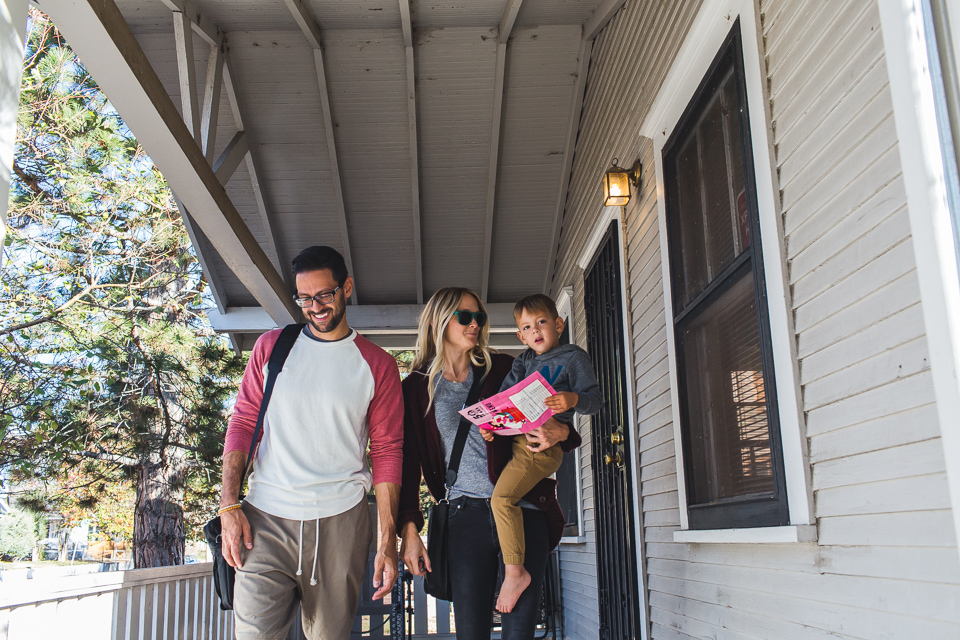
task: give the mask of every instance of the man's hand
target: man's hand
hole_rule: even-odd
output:
[[[493,442],[494,438],[494,434],[491,430],[487,429],[480,429],[480,433],[483,439],[487,442]]]
[[[374,600],[380,599],[390,592],[395,584],[398,572],[396,540],[395,534],[390,541],[382,540],[376,553],[373,577],[373,586],[377,589],[372,598]]]
[[[557,444],[566,440],[570,433],[570,429],[569,425],[564,424],[551,417],[548,421],[536,429],[525,433],[528,443],[527,448],[532,451],[537,452],[543,451]]]
[[[423,543],[418,531],[413,523],[409,522],[404,525],[401,537],[401,543],[400,554],[405,566],[414,575],[421,577],[432,570],[427,550]]]
[[[222,530],[221,538],[222,542],[222,552],[226,561],[231,567],[238,568],[242,567],[240,548],[242,542],[247,550],[253,549],[253,538],[249,522],[241,509],[234,509],[223,513],[220,517]]]
[[[378,600],[391,591],[396,581],[398,571],[396,518],[398,510],[400,490],[400,484],[384,482],[376,484],[374,488],[378,510],[379,538],[378,549],[376,553],[372,584],[376,590],[371,600]]]
[[[561,413],[575,407],[579,399],[578,394],[571,392],[561,392],[557,394],[549,397],[543,402],[546,406],[556,413]]]

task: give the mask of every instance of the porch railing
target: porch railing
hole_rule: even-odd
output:
[[[17,582],[14,587],[0,583],[0,640],[36,640],[42,638],[69,638],[77,640],[221,640],[233,639],[234,623],[232,611],[222,612],[212,583],[210,563],[181,566],[110,572]],[[425,593],[422,580],[415,578],[402,582],[382,601],[373,602],[369,568],[351,638],[365,638],[427,640],[450,640],[455,638],[453,612],[449,602],[437,600]],[[553,606],[546,611],[553,621],[538,630],[537,637],[555,637],[560,608]],[[288,635],[288,640],[299,640],[302,636],[298,620]],[[495,629],[493,637],[500,637]]]
[[[212,583],[210,563],[183,566],[101,573],[19,583],[15,592],[5,587],[0,594],[0,640],[35,640],[39,638],[54,638],[130,640],[226,640],[233,637],[233,612],[221,612]]]

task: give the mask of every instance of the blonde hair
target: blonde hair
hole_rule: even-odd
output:
[[[429,400],[427,410],[433,405],[435,377],[443,371],[445,349],[444,336],[449,323],[464,297],[468,295],[475,299],[480,311],[486,313],[486,309],[479,297],[470,289],[459,287],[447,287],[439,290],[430,298],[419,318],[415,359],[411,368],[415,371],[427,366],[428,390]],[[485,366],[484,379],[492,367],[491,351],[489,347],[489,320],[479,331],[477,343],[470,353],[470,361],[474,366]]]

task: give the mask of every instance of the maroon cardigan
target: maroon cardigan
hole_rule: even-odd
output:
[[[429,403],[427,374],[424,368],[411,373],[402,383],[404,402],[404,438],[402,482],[399,507],[398,530],[408,522],[414,522],[420,531],[425,521],[418,502],[421,473],[431,494],[438,502],[445,494],[444,476],[446,471],[439,432],[433,407],[426,413],[426,408]],[[556,497],[556,481],[548,478],[539,482],[524,498],[544,511],[547,515],[551,548],[557,547],[566,521]],[[487,461],[489,478],[494,484],[512,455],[512,437],[498,437],[491,443],[487,442]],[[480,397],[485,398],[498,393],[501,385],[512,367],[513,358],[504,354],[493,354],[492,368],[482,385]],[[572,427],[569,437],[559,445],[563,451],[570,451],[581,445],[581,436]],[[483,374],[483,367],[473,367],[475,377]]]

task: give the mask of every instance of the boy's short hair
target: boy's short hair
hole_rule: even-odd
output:
[[[555,302],[550,297],[543,294],[534,294],[525,297],[516,303],[513,314],[515,318],[515,322],[519,325],[519,321],[520,317],[525,311],[531,313],[542,313],[548,315],[555,320],[559,315]]]

